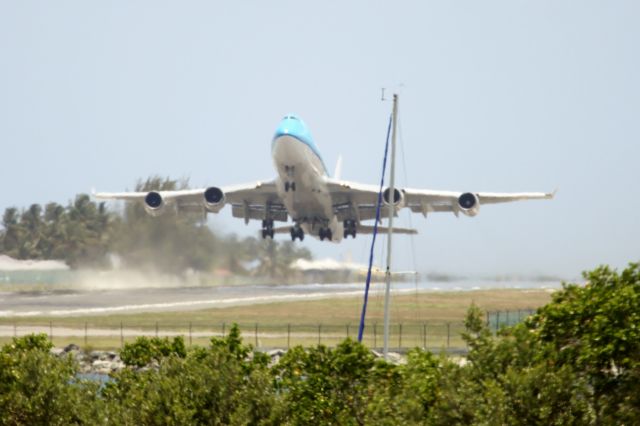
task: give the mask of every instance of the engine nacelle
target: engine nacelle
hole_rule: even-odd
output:
[[[224,193],[220,188],[216,187],[210,187],[205,190],[204,195],[204,203],[205,207],[209,212],[216,213],[220,211],[224,207],[225,203],[225,197]]]
[[[392,204],[397,208],[403,207],[404,203],[404,192],[394,187],[393,200],[391,200],[391,188],[386,188],[383,192],[382,196],[384,205],[388,206]]]
[[[147,213],[152,216],[156,217],[164,213],[166,209],[166,203],[163,198],[159,192],[151,191],[145,196],[144,201],[144,207]]]
[[[480,203],[479,199],[477,195],[469,192],[460,195],[458,199],[458,203],[460,210],[463,213],[468,216],[475,216],[479,213]]]

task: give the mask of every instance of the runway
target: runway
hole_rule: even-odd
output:
[[[25,293],[19,292],[8,292],[0,293],[0,317],[65,316],[72,316],[98,314],[164,311],[177,311],[279,302],[302,300],[313,300],[336,297],[352,297],[360,295],[362,292],[344,285],[325,285],[302,289],[295,286],[262,286],[147,288],[123,289],[88,291],[52,291]]]
[[[123,288],[94,290],[58,290],[31,292],[0,292],[0,317],[73,316],[144,312],[171,311],[179,311],[281,302],[350,297],[362,297],[364,288],[362,283],[342,284],[255,285],[206,287]],[[498,285],[494,282],[469,281],[471,282],[445,283],[432,282],[424,283],[398,283],[391,290],[396,294],[420,291],[465,291],[492,288],[557,288],[558,283],[537,283],[533,282],[504,285]],[[382,291],[383,283],[374,283],[371,291]]]

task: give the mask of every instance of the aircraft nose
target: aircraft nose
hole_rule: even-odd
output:
[[[277,137],[285,135],[289,135],[298,138],[303,138],[307,134],[306,125],[296,116],[291,114],[284,117],[279,124],[274,137],[278,138]]]

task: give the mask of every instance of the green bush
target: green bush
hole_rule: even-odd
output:
[[[60,359],[50,354],[51,344],[46,335],[40,334],[14,338],[12,343],[5,345],[0,352],[0,425],[37,425],[100,424],[102,403],[98,397],[98,385],[95,383],[76,380],[77,371],[75,363],[71,357]]]
[[[171,341],[166,337],[162,338],[148,338],[143,336],[136,339],[134,343],[126,343],[121,351],[120,356],[125,365],[130,366],[143,367],[149,365],[153,361],[159,362],[162,359],[171,355],[174,355],[181,358],[185,357],[187,353],[183,336],[174,337]]]
[[[159,368],[142,371],[124,370],[114,375],[114,380],[107,384],[102,393],[109,419],[118,424],[210,424],[214,425],[239,424],[256,424],[268,421],[275,403],[275,395],[264,356],[252,356],[251,347],[242,343],[238,326],[234,325],[227,337],[220,339],[214,338],[209,348],[200,348],[184,355],[171,351],[156,351],[152,358],[158,360]],[[138,338],[140,352],[151,353],[150,344]],[[135,358],[140,361],[150,358],[146,356]]]

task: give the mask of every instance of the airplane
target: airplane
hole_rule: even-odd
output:
[[[371,234],[375,228],[362,222],[376,218],[376,210],[380,192],[378,186],[340,180],[340,159],[334,177],[330,177],[323,159],[306,124],[297,115],[288,114],[280,122],[271,143],[271,153],[277,176],[271,181],[224,187],[211,186],[207,188],[164,191],[109,193],[94,193],[94,198],[142,202],[147,213],[155,217],[171,209],[179,211],[198,209],[203,212],[218,213],[225,205],[231,205],[232,216],[243,219],[247,225],[250,220],[260,220],[262,224],[261,238],[273,238],[275,234],[288,233],[294,242],[298,238],[301,242],[307,234],[322,240],[338,242],[351,236],[355,238],[357,234]],[[400,209],[407,208],[416,213],[422,213],[424,217],[433,212],[451,212],[457,216],[461,213],[467,216],[477,216],[481,205],[533,199],[551,199],[556,194],[535,192],[509,193],[438,191],[426,189],[394,188],[393,198],[389,187],[382,192],[382,203],[388,210],[390,203],[397,214]],[[415,229],[395,228],[391,231],[401,234],[416,234]],[[274,227],[274,222],[287,222],[290,217],[294,225]],[[388,232],[387,228],[379,226],[377,231]]]

